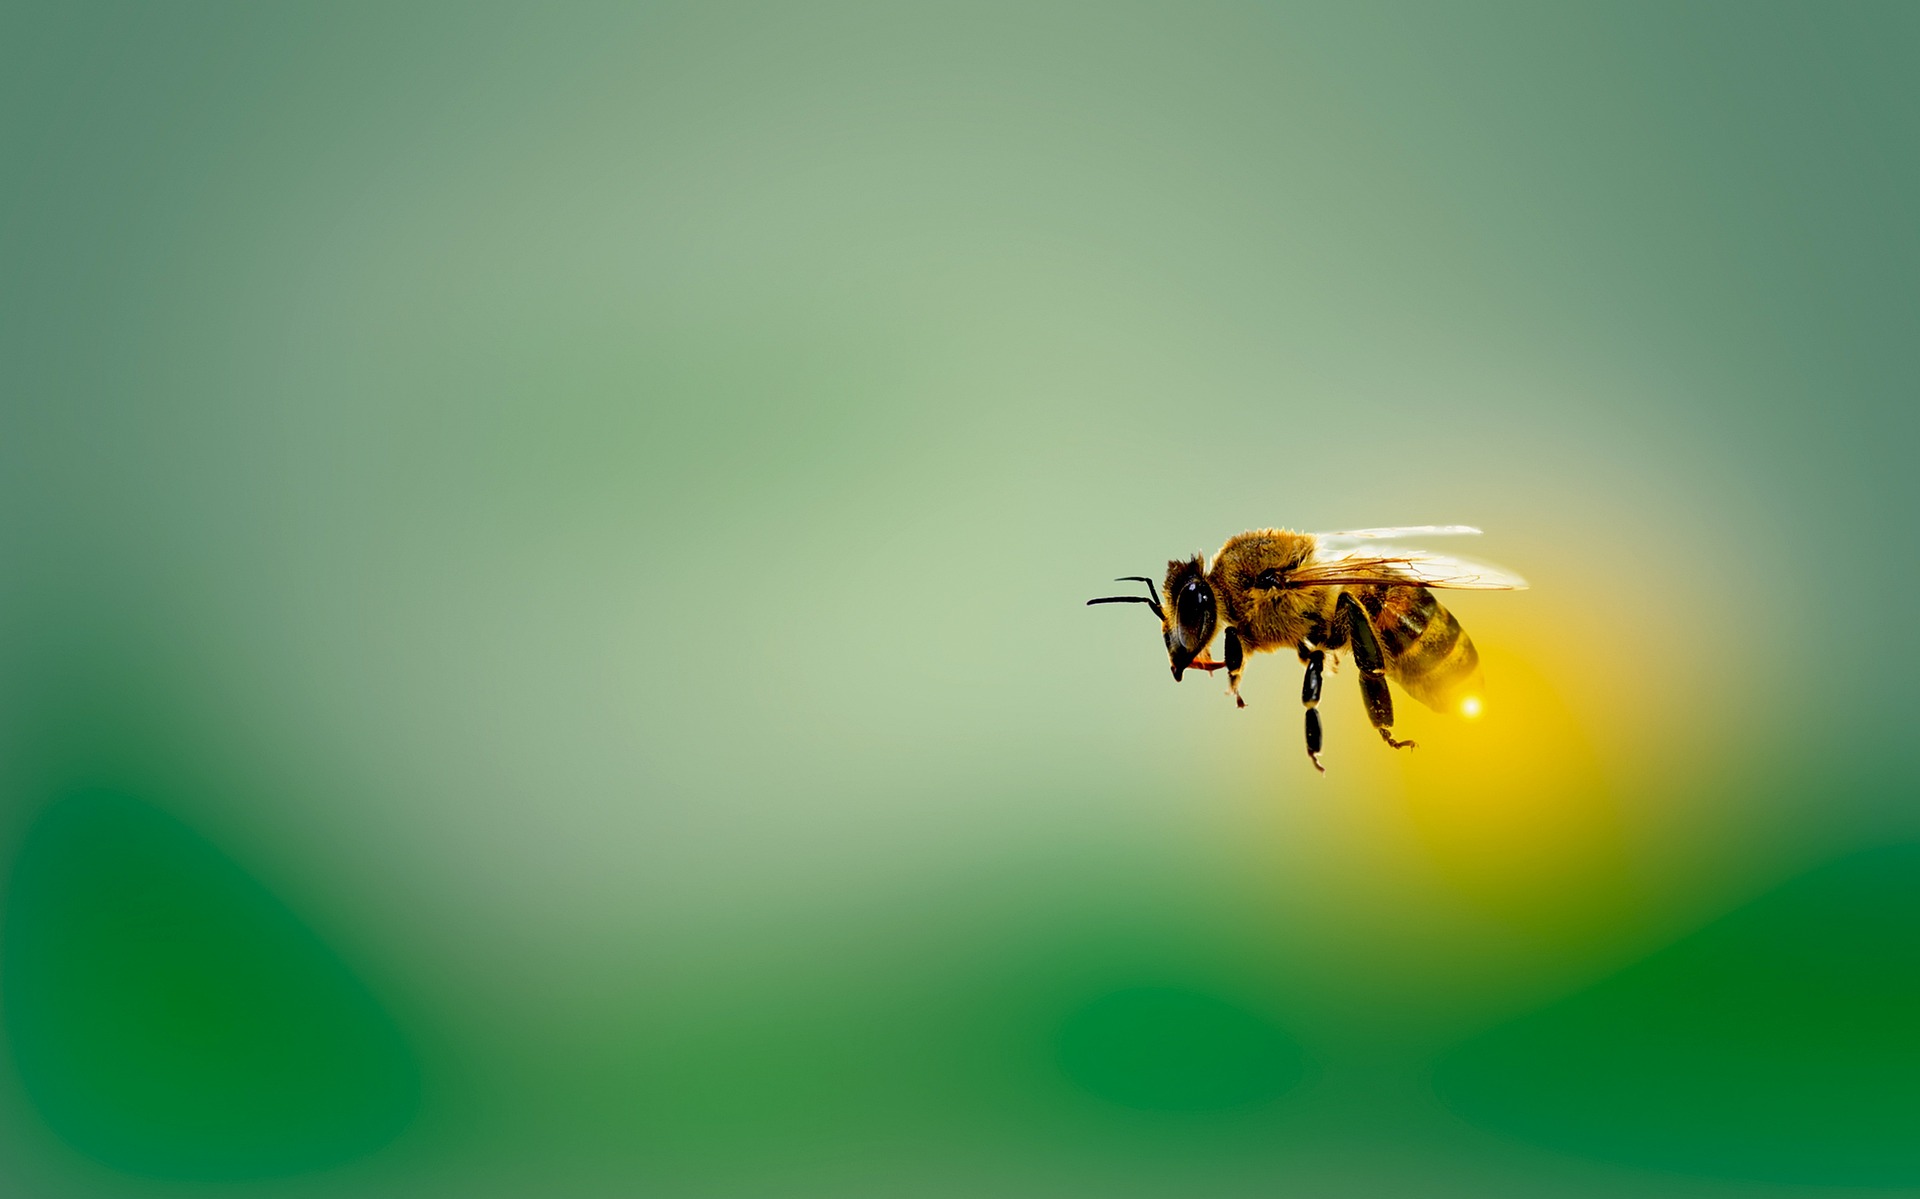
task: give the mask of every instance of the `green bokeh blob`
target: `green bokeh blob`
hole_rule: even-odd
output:
[[[1065,1022],[1058,1035],[1058,1057],[1068,1077],[1089,1092],[1120,1105],[1157,1111],[1210,1111],[1249,1107],[1271,1100],[1298,1084],[1306,1076],[1305,1055],[1296,1043],[1270,1021],[1215,997],[1185,989],[1146,987],[1109,992],[1077,1011]]]
[[[1503,1026],[1458,1049],[1440,1064],[1437,1087],[1455,1111],[1483,1126],[1566,1151],[1647,1167],[1780,1183],[1920,1186],[1920,847],[1901,846],[1854,855],[1808,874],[1585,992]]]
[[[386,1143],[409,1121],[418,1105],[418,1076],[413,1057],[397,1029],[361,983],[287,908],[201,837],[153,807],[123,795],[91,792],[56,803],[38,818],[25,839],[11,879],[0,968],[7,1032],[27,1091],[47,1122],[76,1149],[110,1166],[141,1175],[189,1179],[251,1178],[309,1171],[357,1156]]]

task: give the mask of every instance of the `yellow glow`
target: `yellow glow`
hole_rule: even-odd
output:
[[[1454,708],[1464,719],[1445,721],[1408,704],[1395,733],[1419,741],[1419,749],[1393,759],[1406,784],[1407,816],[1434,867],[1459,896],[1494,918],[1537,930],[1588,919],[1620,902],[1625,853],[1618,811],[1587,728],[1561,695],[1566,672],[1543,673],[1518,630],[1506,629],[1496,643],[1481,650],[1488,681],[1498,689],[1499,704],[1490,706],[1477,685]]]

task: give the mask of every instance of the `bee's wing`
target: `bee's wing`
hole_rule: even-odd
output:
[[[1480,535],[1481,529],[1463,525],[1430,525],[1419,526],[1376,528],[1312,534],[1321,545],[1335,544],[1352,541],[1369,541],[1387,538],[1409,538],[1456,535]]]
[[[1409,583],[1435,588],[1478,590],[1519,590],[1528,587],[1524,579],[1504,569],[1455,557],[1413,550],[1374,546],[1363,550],[1324,552],[1287,575],[1285,585],[1292,588],[1320,586]]]

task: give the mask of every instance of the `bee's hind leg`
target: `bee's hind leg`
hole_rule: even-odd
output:
[[[1361,690],[1370,721],[1385,742],[1393,748],[1414,748],[1417,744],[1410,740],[1397,740],[1392,735],[1393,707],[1384,672],[1384,657],[1371,624],[1364,610],[1349,593],[1341,592],[1338,602],[1338,611],[1345,617],[1356,666],[1359,672]]]
[[[1322,744],[1322,727],[1317,708],[1321,692],[1324,652],[1318,649],[1310,649],[1303,643],[1299,648],[1299,656],[1305,667],[1301,699],[1305,709],[1305,736],[1307,752],[1316,770],[1324,774],[1325,768],[1319,757]]]

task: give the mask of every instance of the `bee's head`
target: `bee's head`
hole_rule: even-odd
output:
[[[1148,605],[1160,620],[1174,678],[1178,682],[1188,665],[1206,649],[1216,630],[1215,601],[1213,591],[1203,572],[1201,558],[1197,555],[1191,560],[1170,562],[1166,582],[1167,607],[1163,607],[1152,580],[1143,576],[1128,576],[1116,581],[1132,581],[1146,584],[1150,595],[1114,596],[1088,600],[1089,605],[1116,603],[1140,603]]]
[[[1170,561],[1165,583],[1168,610],[1163,616],[1163,631],[1173,676],[1178,681],[1189,664],[1206,650],[1214,635],[1217,625],[1215,595],[1204,573],[1202,559],[1197,555],[1187,561]]]

